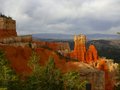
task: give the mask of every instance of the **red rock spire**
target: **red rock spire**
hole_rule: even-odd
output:
[[[86,36],[82,34],[78,35],[75,35],[74,38],[74,49],[72,53],[71,52],[71,57],[79,60],[80,61],[87,62],[87,63],[91,62],[95,62],[98,58],[97,50],[96,49],[94,45],[90,45],[87,51],[86,50]]]
[[[94,45],[90,45],[86,53],[86,62],[90,63],[88,62],[94,62],[98,60],[98,56],[97,51]]]
[[[80,61],[85,61],[86,45],[85,47],[86,43],[86,36],[82,34],[78,35],[75,35],[74,38],[74,44],[75,42],[74,50],[71,56],[79,60]]]

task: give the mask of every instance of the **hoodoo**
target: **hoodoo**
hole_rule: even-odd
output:
[[[88,62],[88,63],[92,61],[93,62],[97,61],[98,60],[98,56],[97,51],[94,45],[90,45],[87,51],[86,56],[86,62]]]
[[[72,53],[71,52],[71,57],[80,60],[78,61],[88,62],[86,63],[92,62],[98,60],[98,56],[97,51],[94,45],[90,45],[87,51],[86,48],[86,36],[82,34],[78,35],[75,35],[74,38],[74,49]]]
[[[74,49],[71,55],[72,58],[75,58],[79,60],[80,61],[85,61],[86,48],[85,44],[86,46],[86,36],[82,34],[78,35],[75,35],[74,38]]]

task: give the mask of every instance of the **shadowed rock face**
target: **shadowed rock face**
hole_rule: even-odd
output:
[[[97,51],[94,45],[90,45],[87,51],[86,48],[86,36],[81,34],[79,35],[74,37],[74,43],[75,43],[73,52],[71,53],[71,57],[74,58],[78,59],[80,61],[87,62],[88,63],[93,62],[97,60],[98,60],[98,56]]]

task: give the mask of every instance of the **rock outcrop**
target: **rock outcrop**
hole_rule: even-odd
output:
[[[114,63],[114,61],[109,59],[101,58],[100,59],[98,62],[97,68],[100,70],[104,71],[105,73],[104,78],[105,76],[105,90],[114,90],[114,87],[117,82],[118,76],[118,64],[116,63]]]
[[[94,45],[90,45],[86,53],[86,61],[87,63],[92,62],[96,62],[98,60],[98,56],[97,51]]]
[[[85,61],[86,48],[85,43],[86,45],[86,36],[81,34],[79,35],[74,37],[74,41],[75,45],[74,43],[74,49],[70,56],[73,58],[78,59],[80,61]]]
[[[70,54],[71,58],[74,58],[80,60],[78,61],[88,62],[86,63],[95,62],[98,60],[98,56],[97,51],[94,45],[90,45],[87,51],[86,48],[86,36],[81,34],[74,37],[74,41],[75,45],[74,43],[74,49],[72,53]]]
[[[0,16],[0,38],[12,37],[17,36],[16,27],[16,21],[11,18],[5,17]]]

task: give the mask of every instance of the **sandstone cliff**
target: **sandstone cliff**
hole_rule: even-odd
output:
[[[16,21],[11,18],[7,17],[4,17],[0,16],[0,38],[12,37],[17,36],[16,27]]]

